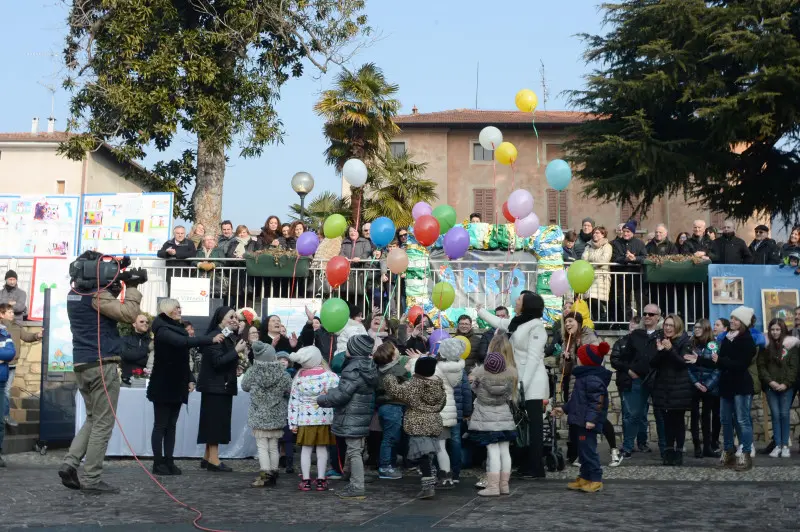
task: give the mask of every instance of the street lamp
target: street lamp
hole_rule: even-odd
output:
[[[314,185],[314,179],[308,172],[297,172],[292,178],[291,183],[292,189],[300,196],[300,211],[301,221],[305,224],[304,199],[313,189]]]

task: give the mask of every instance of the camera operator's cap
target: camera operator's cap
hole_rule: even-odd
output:
[[[14,270],[8,270],[5,274],[4,280],[5,279],[6,280],[10,278],[17,279],[19,278]]]
[[[275,349],[272,345],[259,341],[253,341],[252,346],[255,361],[262,362],[276,362],[277,360]]]

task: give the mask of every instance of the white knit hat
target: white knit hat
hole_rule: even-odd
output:
[[[439,343],[438,355],[444,360],[449,361],[456,361],[460,360],[461,354],[465,351],[466,346],[462,340],[455,338],[446,338]]]
[[[299,363],[303,368],[308,369],[321,366],[323,360],[320,350],[314,346],[309,346],[300,349],[295,353],[290,354],[289,358],[292,362]]]
[[[731,312],[731,316],[736,318],[742,322],[747,329],[751,326],[751,322],[754,315],[754,309],[744,306],[739,306]]]

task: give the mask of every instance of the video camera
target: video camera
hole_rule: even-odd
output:
[[[130,257],[124,256],[119,261],[113,258],[94,251],[87,251],[78,257],[69,267],[70,280],[75,289],[86,291],[95,291],[106,288],[112,291],[120,291],[123,282],[126,286],[135,287],[147,281],[147,270],[143,268],[137,268],[127,269],[131,262]]]

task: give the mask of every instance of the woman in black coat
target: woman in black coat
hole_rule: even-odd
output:
[[[154,320],[152,326],[155,347],[153,367],[147,390],[147,398],[153,403],[154,413],[154,423],[151,439],[154,458],[153,473],[160,475],[178,475],[182,472],[174,463],[173,453],[175,444],[176,426],[179,416],[181,404],[188,404],[188,394],[194,390],[194,381],[189,362],[191,348],[219,343],[223,340],[223,336],[190,337],[181,320],[181,307],[179,302],[173,299],[163,299],[159,305],[159,314]]]
[[[652,385],[652,396],[654,408],[663,411],[664,427],[667,447],[664,453],[663,465],[682,465],[686,430],[684,414],[692,408],[693,386],[689,377],[687,363],[683,356],[690,354],[691,350],[690,339],[685,332],[682,319],[676,315],[668,315],[663,322],[663,336],[656,341],[657,353],[651,360],[651,367],[655,369]]]
[[[291,338],[282,333],[282,324],[279,315],[269,315],[266,319],[262,321],[260,335],[260,341],[272,345],[277,352],[283,351],[289,353],[295,352],[300,348],[299,339],[293,331]]]
[[[210,472],[229,472],[233,470],[219,460],[219,445],[229,443],[231,438],[231,421],[233,396],[238,394],[237,370],[239,359],[239,354],[245,352],[247,346],[245,340],[234,341],[232,326],[236,313],[231,307],[223,306],[215,311],[206,334],[213,337],[224,336],[220,343],[205,346],[201,349],[202,355],[201,370],[198,379],[197,389],[202,393],[197,444],[206,444],[206,448],[200,468],[205,468]]]

